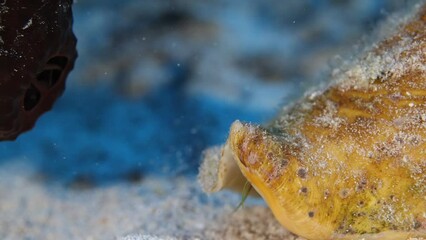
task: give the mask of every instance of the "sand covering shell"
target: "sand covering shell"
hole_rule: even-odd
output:
[[[309,239],[352,239],[358,237],[368,239],[405,239],[409,237],[426,237],[426,6],[417,5],[414,9],[415,14],[397,23],[393,33],[366,51],[356,60],[333,72],[332,80],[326,88],[306,94],[304,98],[283,110],[275,120],[265,127],[237,122],[233,124],[226,144],[214,154],[208,154],[201,168],[200,179],[205,192],[213,192],[225,187],[241,190],[246,178],[267,203],[280,223],[292,232]],[[216,165],[215,171],[208,170],[210,165]]]

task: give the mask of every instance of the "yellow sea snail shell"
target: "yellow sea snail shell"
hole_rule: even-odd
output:
[[[391,239],[426,238],[426,7],[417,6],[414,14],[385,39],[372,47],[347,67],[334,75],[333,80],[326,88],[308,94],[301,100],[283,110],[269,125],[262,127],[236,121],[232,125],[229,137],[225,145],[207,154],[201,168],[200,179],[205,191],[213,192],[225,187],[240,190],[247,179],[258,193],[263,197],[277,219],[283,226],[292,232],[308,239]],[[208,165],[216,165],[214,172]]]

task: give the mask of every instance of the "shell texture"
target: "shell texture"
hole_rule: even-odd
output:
[[[280,223],[289,230],[308,239],[391,239],[426,238],[426,6],[417,5],[414,9],[415,14],[401,21],[386,38],[365,51],[356,60],[333,72],[332,80],[326,88],[308,93],[304,98],[283,110],[276,119],[264,127],[235,121],[232,126],[226,147],[232,154],[242,173],[267,203]]]

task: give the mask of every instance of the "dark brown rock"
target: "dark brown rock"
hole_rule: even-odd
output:
[[[38,0],[31,1],[15,0],[13,1],[0,1],[0,140],[13,140],[21,133],[32,128],[40,115],[51,109],[52,105],[64,90],[66,77],[73,67],[77,56],[76,47],[76,39],[72,31],[72,0],[48,0],[44,1]]]

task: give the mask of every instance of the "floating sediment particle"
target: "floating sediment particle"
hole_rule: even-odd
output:
[[[309,239],[391,239],[426,238],[426,126],[425,122],[426,104],[426,4],[416,6],[404,18],[392,19],[392,31],[382,36],[377,42],[361,53],[357,59],[333,72],[330,83],[326,87],[308,94],[302,99],[284,109],[272,122],[265,126],[258,126],[237,121],[232,124],[229,137],[216,159],[218,163],[227,162],[233,168],[227,168],[226,176],[232,176],[226,180],[216,173],[215,186],[205,190],[212,192],[222,189],[230,181],[235,190],[236,182],[248,181],[265,200],[280,223],[292,232]],[[200,182],[206,187],[211,179],[205,177],[208,160],[201,167]]]

